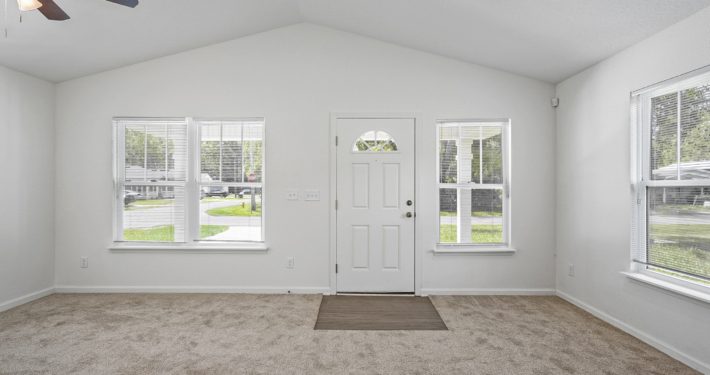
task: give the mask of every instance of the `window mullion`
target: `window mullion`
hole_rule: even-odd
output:
[[[199,181],[200,173],[200,158],[201,160],[199,136],[200,130],[192,118],[187,118],[188,155],[187,166],[186,193],[186,213],[185,217],[186,223],[186,242],[191,242],[199,240],[199,211],[200,189]]]
[[[479,183],[483,185],[483,127],[479,127]]]
[[[677,171],[677,180],[681,180],[681,117],[681,109],[682,111],[681,102],[681,91],[678,91],[677,94],[677,125],[676,155]]]
[[[224,126],[220,121],[219,132],[219,180],[220,182],[224,181],[223,176],[223,138]]]
[[[147,176],[148,166],[148,150],[147,152],[148,144],[148,126],[144,124],[144,131],[143,135],[144,139],[144,151],[143,155],[144,161],[143,159],[144,165],[144,181],[148,180]]]
[[[115,178],[114,217],[114,235],[113,237],[115,241],[123,241],[123,217],[124,205],[123,203],[125,191],[125,124],[118,121],[114,127],[115,147],[114,174]]]
[[[169,130],[168,132],[169,127],[167,121],[164,126],[165,134],[165,154],[164,152],[165,160],[165,174],[164,179],[165,181],[169,181],[169,176],[168,178],[169,172]]]
[[[244,153],[244,126],[243,123],[240,127],[240,161],[241,159],[240,172],[241,176],[240,179],[242,183],[244,182],[245,172],[246,171],[244,163],[245,162]]]

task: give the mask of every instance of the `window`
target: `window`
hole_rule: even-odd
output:
[[[397,152],[397,145],[393,138],[387,132],[381,131],[368,131],[360,136],[354,143],[352,151],[355,152]]]
[[[441,121],[437,122],[438,136],[438,173],[439,211],[438,226],[439,232],[438,243],[444,245],[458,245],[507,246],[509,242],[508,212],[509,208],[508,179],[508,120],[483,120],[481,121]]]
[[[636,157],[633,161],[634,181],[634,204],[632,261],[634,270],[656,277],[681,283],[686,286],[710,287],[710,72],[706,71],[702,73],[695,73],[656,85],[633,95],[635,153]]]
[[[204,120],[188,118],[118,118],[114,120],[115,142],[115,182],[116,194],[115,241],[123,241],[182,243],[196,241],[240,241],[263,242],[263,178],[264,124],[262,119],[226,120]]]

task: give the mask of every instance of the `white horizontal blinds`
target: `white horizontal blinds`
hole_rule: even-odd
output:
[[[457,152],[458,126],[445,126],[440,123],[439,135],[439,183],[457,183],[458,168],[457,163]]]
[[[262,241],[263,151],[263,120],[195,120],[200,128],[200,176],[199,180],[200,202],[200,229],[199,240],[235,241]]]
[[[660,87],[639,95],[638,99],[648,112],[641,124],[649,152],[641,152],[650,177],[649,181],[642,181],[640,188],[645,207],[639,207],[639,211],[646,211],[646,216],[638,215],[642,221],[645,246],[641,243],[634,248],[633,260],[657,271],[692,280],[710,280],[710,196],[710,75],[705,75],[675,82],[665,87]]]
[[[680,106],[680,126],[679,175],[681,180],[710,180],[710,79],[702,84],[679,92]]]
[[[144,120],[121,120],[117,122],[124,125],[125,131],[124,141],[125,145],[125,180],[135,182],[186,181],[187,169],[187,127],[185,119],[142,119]]]
[[[672,179],[677,179],[677,174],[678,128],[678,97],[677,93],[669,93],[671,94],[662,95],[651,99],[651,121],[650,134],[651,138],[650,147],[650,158],[651,178],[655,180]]]
[[[123,160],[119,186],[122,204],[117,205],[122,208],[119,232],[121,241],[185,242],[186,214],[185,216],[186,199],[185,190],[186,186],[188,145],[187,138],[187,122],[183,119],[159,119],[121,119],[114,121],[124,143],[117,148],[123,151]]]
[[[502,127],[492,126],[487,127],[480,127],[480,146],[481,151],[480,155],[481,161],[480,165],[481,171],[481,183],[486,184],[503,184],[503,170],[502,166],[503,162],[502,145]]]
[[[468,122],[439,122],[439,242],[458,244],[505,244],[504,231],[504,166],[503,147],[505,122],[472,121]]]

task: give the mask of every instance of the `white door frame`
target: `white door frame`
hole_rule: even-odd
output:
[[[415,155],[414,160],[415,165],[414,170],[415,179],[414,183],[415,193],[415,208],[419,205],[417,200],[421,197],[419,185],[417,182],[417,165],[419,165],[419,156],[416,152],[417,142],[417,129],[422,122],[420,117],[416,112],[394,113],[379,113],[337,112],[331,112],[329,141],[330,145],[329,153],[330,169],[330,179],[329,240],[330,247],[329,264],[330,269],[329,274],[329,278],[330,294],[337,294],[337,276],[335,270],[337,258],[337,215],[336,208],[337,186],[337,149],[336,145],[337,127],[337,123],[339,119],[410,119],[414,120]],[[415,215],[414,236],[414,259],[415,265],[414,269],[415,291],[415,295],[421,295],[422,283],[422,251],[420,243],[417,240],[417,230],[423,220],[417,220]]]

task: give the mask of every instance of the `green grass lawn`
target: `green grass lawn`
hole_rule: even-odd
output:
[[[501,217],[502,213],[501,212],[489,211],[474,211],[471,213],[473,217]],[[455,216],[458,214],[455,212],[451,212],[441,211],[439,216],[446,217]]]
[[[158,206],[169,205],[173,203],[175,201],[172,199],[149,199],[145,200],[137,200],[131,203],[131,205],[140,206]]]
[[[227,197],[216,196],[212,196],[206,197],[201,198],[201,202],[215,202],[236,201],[240,201],[244,200],[248,201],[252,198],[249,194],[245,194],[241,199],[238,195],[230,193]]]
[[[471,230],[472,234],[472,242],[477,243],[502,243],[503,240],[502,225],[473,225]],[[456,243],[456,226],[452,224],[440,224],[440,243]]]
[[[695,242],[701,242],[710,243],[710,224],[650,224],[650,230],[651,238],[684,240]]]
[[[651,224],[649,230],[651,242],[649,247],[648,256],[650,262],[710,278],[710,224]],[[673,276],[687,277],[679,274]]]
[[[174,225],[165,225],[163,226],[159,226],[141,229],[124,229],[124,240],[129,241],[145,241],[166,242],[170,242],[174,241]],[[230,227],[219,225],[200,225],[200,238],[206,238],[226,231]]]
[[[148,209],[159,206],[165,206],[173,204],[174,200],[172,199],[149,199],[147,200],[137,200],[130,203],[126,206],[124,206],[124,210],[137,210]]]
[[[653,214],[667,214],[669,215],[674,214],[686,214],[701,213],[710,214],[710,207],[706,207],[702,205],[673,205],[667,204],[665,205],[660,205],[653,208]]]
[[[234,195],[231,195],[231,199],[229,196],[225,198],[221,197],[222,196],[218,197],[213,196],[211,197],[205,197],[200,200],[200,202],[216,202],[233,201],[239,198],[234,198]]]
[[[213,236],[226,231],[229,229],[229,226],[223,225],[201,225],[200,228],[200,238],[205,238]]]
[[[210,209],[205,212],[211,216],[261,216],[261,204],[257,204],[257,208],[256,211],[251,211],[251,205],[249,202],[245,202],[242,204],[236,205],[216,208]]]

